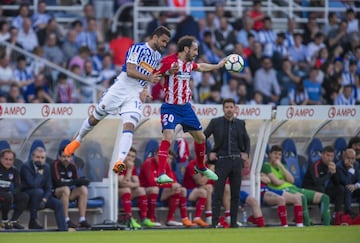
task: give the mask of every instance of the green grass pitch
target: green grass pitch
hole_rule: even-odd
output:
[[[299,242],[314,243],[360,243],[360,226],[337,227],[331,226],[327,227],[317,226],[300,228],[293,227],[285,228],[277,227],[255,228],[223,229],[201,229],[167,230],[149,230],[127,231],[122,230],[116,231],[89,231],[67,232],[30,232],[18,233],[4,232],[0,233],[0,242],[20,243],[79,243],[83,242],[90,243],[116,243],[118,242],[127,243],[206,243],[295,243]]]

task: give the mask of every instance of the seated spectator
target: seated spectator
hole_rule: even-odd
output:
[[[29,69],[31,70],[33,75],[37,75],[41,73],[45,73],[46,71],[45,59],[44,55],[44,51],[43,47],[39,46],[38,46],[34,48],[33,53],[35,55],[40,59],[36,59],[30,63]]]
[[[36,87],[35,90],[35,96],[28,102],[33,103],[55,103],[54,101],[46,91],[44,87]]]
[[[21,89],[21,92],[24,94],[28,86],[34,82],[34,78],[31,71],[28,67],[27,68],[26,57],[22,55],[17,58],[17,65],[15,71],[14,70],[15,80],[16,82]]]
[[[15,18],[13,18],[11,22],[11,26],[16,27],[14,28],[20,29],[22,26],[25,18],[26,18],[30,17],[30,13],[29,4],[27,3],[23,3],[19,5],[18,14]]]
[[[277,145],[273,145],[270,150],[269,161],[263,164],[261,172],[265,173],[269,177],[271,181],[268,185],[271,189],[284,190],[292,194],[301,195],[302,203],[303,217],[304,225],[308,226],[311,224],[310,217],[308,209],[308,203],[321,204],[321,209],[322,220],[324,225],[330,225],[329,197],[325,194],[311,190],[297,187],[293,184],[294,182],[294,178],[285,165],[281,163],[282,155],[282,148]],[[295,215],[299,214],[301,210],[301,207],[297,207]]]
[[[144,187],[140,187],[140,182],[138,177],[136,167],[134,163],[136,158],[136,150],[132,147],[131,147],[127,156],[124,161],[126,169],[118,174],[118,192],[120,201],[125,214],[126,220],[129,224],[128,226],[134,229],[142,228],[142,226],[147,227],[151,227],[160,226],[160,224],[156,222],[152,222],[151,220],[147,218],[148,206],[148,202],[146,194]],[[137,197],[141,224],[141,225],[137,223],[135,218],[132,217],[131,206],[131,200],[135,199]]]
[[[348,144],[348,148],[351,148],[355,150],[356,154],[356,159],[359,164],[360,162],[360,137],[355,136],[350,139]]]
[[[10,37],[9,28],[9,24],[5,21],[0,21],[0,41],[7,41]]]
[[[56,93],[56,102],[59,103],[77,103],[78,101],[78,96],[76,88],[73,82],[67,78],[66,74],[62,73],[59,73],[58,76],[57,81],[57,85],[55,89]]]
[[[237,104],[247,104],[248,102],[248,92],[249,92],[245,84],[244,83],[240,83],[238,86],[237,91],[237,99],[236,97]]]
[[[23,212],[26,208],[29,200],[29,196],[25,193],[21,191],[21,185],[20,174],[18,170],[14,167],[14,163],[16,158],[16,153],[9,149],[4,149],[0,151],[0,205],[2,217],[1,223],[5,229],[24,229],[24,227],[17,221]],[[10,211],[12,207],[12,204],[15,204],[14,210],[12,216],[10,221],[8,217]]]
[[[302,70],[307,70],[309,65],[308,55],[307,46],[303,44],[303,38],[301,34],[300,33],[296,33],[295,35],[294,33],[294,45],[291,47],[289,47],[289,59],[295,67],[297,67]]]
[[[65,62],[66,63],[68,64],[72,57],[76,56],[79,52],[79,48],[76,44],[76,40],[77,34],[75,30],[71,29],[67,32],[67,33],[66,37],[64,41],[61,46],[61,49],[63,53]]]
[[[10,59],[8,56],[4,55],[3,57],[0,57],[0,74],[1,72],[0,79],[0,93],[3,94],[3,95],[8,93],[12,84],[15,83],[15,78],[13,70],[10,65]]]
[[[125,36],[122,30],[118,30],[116,38],[113,38],[109,43],[109,47],[112,53],[113,58],[113,62],[115,65],[117,69],[121,70],[122,65],[126,64],[125,63],[126,52],[134,43],[133,39],[127,36]]]
[[[114,77],[116,77],[118,73],[116,71],[114,63],[113,65],[112,57],[110,54],[106,53],[107,54],[104,54],[102,61],[102,67],[100,71],[99,70],[100,76],[102,76],[104,80],[103,82],[103,86],[106,88],[110,87],[113,82]]]
[[[252,9],[251,9],[249,13],[250,17],[254,23],[253,25],[253,29],[256,31],[260,31],[261,30],[264,28],[264,21],[265,15],[261,10],[261,1],[253,1]]]
[[[32,52],[35,47],[39,45],[39,42],[37,36],[33,30],[31,26],[32,26],[32,23],[30,18],[25,18],[21,27],[20,29],[19,27],[19,33],[18,40],[19,42],[23,47],[26,51]]]
[[[272,189],[266,185],[271,183],[271,179],[264,173],[261,173],[261,190],[260,188],[261,194],[261,200],[264,204],[269,206],[273,206],[277,205],[277,211],[282,227],[288,227],[286,204],[289,203],[294,205],[294,214],[296,226],[301,227],[303,226],[302,203],[300,194],[293,194],[282,190],[278,190]]]
[[[313,68],[310,70],[309,77],[309,78],[304,80],[304,87],[305,91],[307,94],[309,99],[308,100],[308,104],[311,105],[319,105],[323,104],[322,91],[321,83],[317,82],[317,78],[319,70],[317,68]]]
[[[237,79],[233,78],[231,78],[228,84],[222,86],[221,89],[221,93],[220,95],[222,99],[233,98],[231,99],[237,100],[237,89],[239,82]]]
[[[213,39],[213,35],[211,31],[205,31],[203,35],[203,41],[202,41],[200,46],[198,47],[201,48],[203,50],[203,54],[208,63],[215,64],[217,63],[225,56],[223,51],[218,48],[215,44],[215,42]]]
[[[359,163],[356,159],[356,153],[354,149],[348,147],[343,153],[342,160],[337,163],[336,169],[339,176],[341,185],[345,186],[344,195],[344,206],[345,214],[350,214],[348,215],[354,216],[354,212],[352,212],[351,207],[351,202],[355,201],[360,204],[360,172]]]
[[[80,47],[78,55],[73,56],[70,60],[69,64],[70,70],[72,66],[75,65],[79,66],[80,70],[80,74],[82,74],[84,72],[84,68],[85,62],[86,61],[90,59],[90,49],[86,46],[82,46],[84,47]]]
[[[277,76],[279,84],[281,87],[281,98],[286,98],[288,94],[289,90],[295,88],[297,83],[298,84],[301,80],[301,76],[299,72],[293,68],[293,66],[290,60],[286,58],[282,60],[281,69],[277,71]]]
[[[335,203],[335,207],[334,211],[335,215],[342,211],[341,210],[344,198],[344,187],[340,184],[339,177],[340,176],[336,169],[336,166],[334,162],[335,153],[335,149],[331,146],[327,146],[322,149],[320,161],[319,160],[314,163],[310,164],[304,176],[303,184],[303,188],[312,190],[323,193],[320,198],[323,220],[327,220],[327,212],[324,211],[328,209],[329,200],[328,195],[331,201]],[[314,197],[314,204],[319,202],[315,202],[315,198]]]
[[[353,95],[353,86],[349,84],[344,86],[343,85],[342,91],[336,97],[334,103],[334,105],[356,105],[356,100]]]
[[[50,14],[46,13],[47,10],[46,9],[47,6],[46,1],[40,0],[39,2],[38,0],[37,11],[32,15],[33,29],[37,32],[46,28],[48,22],[51,18]]]
[[[302,79],[300,82],[296,84],[295,88],[290,88],[288,92],[288,97],[289,105],[308,105],[308,94],[309,93],[305,92],[303,81]]]
[[[17,28],[13,27],[11,27],[9,31],[10,33],[10,38],[6,41],[9,43],[17,47],[22,48],[23,48],[18,39],[19,30]],[[10,58],[11,64],[13,64],[17,62],[18,57],[22,55],[23,54],[19,54],[17,51],[10,47],[7,47],[6,50],[6,56],[9,56]]]
[[[262,105],[264,104],[263,97],[262,93],[258,91],[254,91],[253,95],[253,99],[252,99],[246,104],[251,105]]]
[[[348,23],[346,20],[342,20],[339,24],[337,28],[330,31],[328,35],[328,41],[327,39],[328,44],[328,48],[332,48],[331,49],[338,45],[342,45],[344,46],[348,44],[350,39],[350,35],[347,32],[348,27]]]
[[[36,97],[36,90],[39,88],[43,88],[43,89],[49,96],[49,89],[46,78],[45,80],[45,75],[42,73],[40,73],[34,77],[34,82],[28,86],[24,94],[25,98],[26,101],[28,102],[32,100],[32,99]]]
[[[173,179],[174,183],[158,184],[156,183],[156,179],[158,176],[158,157],[157,153],[154,157],[146,159],[141,168],[139,176],[140,181],[140,185],[145,188],[145,190],[149,198],[149,206],[148,217],[152,222],[156,222],[155,215],[155,210],[157,202],[158,195],[161,187],[160,201],[168,201],[168,215],[166,221],[166,226],[183,226],[189,227],[196,226],[189,219],[187,215],[186,200],[186,189],[176,182],[176,178],[171,169],[169,165],[175,156],[174,152],[170,151],[167,158],[168,162],[166,165],[166,174],[170,176]],[[175,221],[174,216],[176,209],[179,204],[180,206],[180,211],[182,219],[182,222]]]
[[[99,85],[103,83],[103,78],[98,72],[93,69],[93,65],[91,60],[86,60],[84,66],[84,74],[83,76],[86,80],[90,85],[81,83],[80,90],[80,102],[83,103],[90,103],[94,102],[94,94],[96,98],[97,97],[96,90],[93,86],[89,86],[92,85]]]
[[[95,54],[97,50],[96,48],[98,42],[102,42],[103,41],[102,34],[99,30],[96,20],[94,17],[90,17],[87,21],[87,26],[84,31],[80,32],[77,36],[77,40],[76,41],[77,45],[81,47],[83,46],[87,46],[93,55],[94,54]]]
[[[215,84],[210,87],[210,96],[206,99],[204,100],[204,104],[222,104],[223,100],[221,96],[221,89],[220,85],[216,84]]]
[[[51,167],[52,182],[54,189],[54,195],[62,202],[65,219],[68,228],[90,228],[91,226],[87,221],[85,216],[87,207],[88,194],[88,190],[89,180],[84,177],[80,177],[78,174],[78,168],[72,160],[72,156],[66,156],[64,153],[64,147],[60,147],[58,153],[58,159],[54,161]],[[70,201],[74,201],[77,200],[77,205],[79,209],[79,222],[77,225],[70,220],[68,210]]]
[[[63,231],[67,231],[67,226],[65,220],[63,203],[52,195],[52,187],[50,167],[46,162],[46,153],[44,148],[40,147],[37,147],[30,151],[31,159],[27,162],[21,167],[21,179],[23,187],[23,191],[29,195],[30,200],[28,205],[30,213],[30,219],[28,227],[30,229],[44,229],[37,221],[37,213],[39,209],[48,208],[52,208],[55,212],[55,216],[58,228],[58,230]]]
[[[53,62],[53,63],[62,67],[65,67],[65,60],[62,49],[57,45],[58,41],[56,34],[52,33],[46,37],[46,41],[45,44],[43,48],[44,52],[44,56],[48,61]]]
[[[346,10],[346,19],[348,23],[347,32],[348,33],[357,32],[358,34],[359,30],[359,21],[356,17],[355,10],[350,8]]]
[[[56,36],[56,40],[57,40],[56,44],[60,46],[63,43],[64,39],[64,30],[63,30],[61,25],[57,22],[56,18],[52,17],[53,18],[50,18],[45,29],[43,29],[37,32],[38,40],[40,45],[44,45],[46,43],[46,39],[49,35],[53,34]]]
[[[11,85],[10,88],[9,92],[7,94],[7,98],[6,96],[7,103],[25,103],[25,100],[21,92],[21,90],[18,84],[16,83],[15,83]]]

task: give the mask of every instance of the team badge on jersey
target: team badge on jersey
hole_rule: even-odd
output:
[[[67,174],[69,178],[72,178],[72,171],[68,171]]]
[[[14,174],[13,173],[9,173],[8,176],[9,180],[13,180],[14,176]]]

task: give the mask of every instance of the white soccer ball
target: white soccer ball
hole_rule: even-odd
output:
[[[244,66],[244,60],[240,55],[236,54],[231,54],[226,57],[225,68],[227,71],[234,72],[240,72],[243,70]]]

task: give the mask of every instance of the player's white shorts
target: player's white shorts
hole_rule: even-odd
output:
[[[142,109],[142,103],[140,99],[140,92],[144,89],[137,80],[128,77],[123,71],[117,78],[115,82],[103,96],[100,100],[96,108],[93,113],[94,117],[98,120],[102,120],[106,116],[110,114],[113,115],[119,115],[122,117],[123,123],[132,123],[136,126],[141,119]]]

